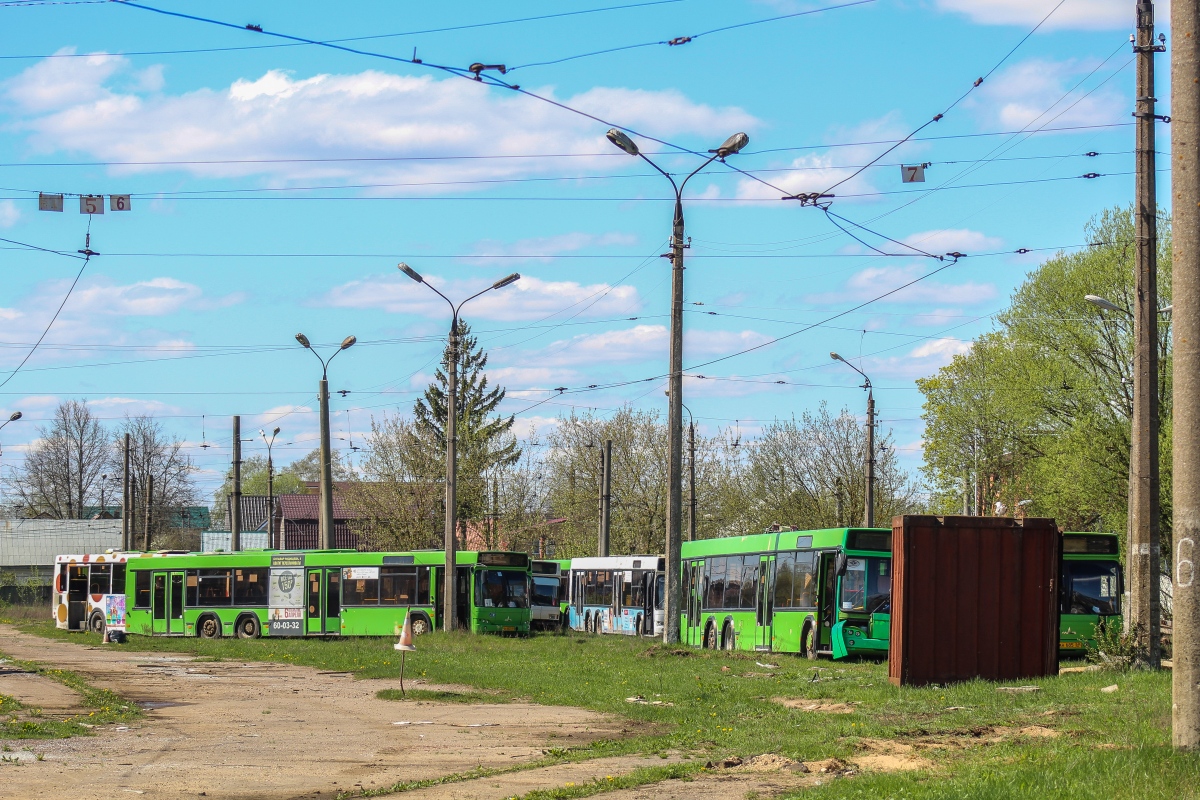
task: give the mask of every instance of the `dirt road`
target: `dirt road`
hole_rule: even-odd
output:
[[[145,717],[129,726],[97,728],[97,736],[64,740],[4,741],[22,764],[0,763],[0,797],[100,800],[140,795],[150,798],[269,798],[330,797],[338,792],[443,776],[478,767],[503,767],[541,757],[543,748],[569,746],[622,735],[629,723],[580,709],[519,703],[476,705],[383,701],[374,696],[379,689],[399,687],[395,680],[355,680],[351,675],[277,664],[197,661],[185,656],[138,653],[114,645],[90,647],[47,640],[0,624],[0,654],[78,672],[92,684],[111,689],[148,709]],[[48,679],[0,674],[0,691],[38,706],[48,699],[47,712],[70,713],[70,698]],[[623,772],[647,762],[635,757],[579,768],[583,780],[600,770]],[[557,770],[549,786],[572,780],[571,771]]]

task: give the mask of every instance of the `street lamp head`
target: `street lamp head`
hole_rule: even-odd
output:
[[[279,434],[281,429],[279,428],[281,427],[275,427],[272,435],[275,436]]]
[[[1090,303],[1102,309],[1117,312],[1127,312],[1125,309],[1102,297],[1095,295],[1087,294],[1084,299]]]
[[[621,131],[615,128],[609,130],[606,135],[610,142],[631,156],[638,156],[640,152],[637,145],[631,138]]]
[[[505,287],[515,282],[521,278],[520,273],[514,273],[493,284],[492,289],[497,289]]]
[[[302,333],[297,333],[295,337],[298,342],[304,347],[311,350],[311,344],[308,338]]]
[[[839,361],[845,361],[837,352],[830,352],[830,356],[832,360]]]
[[[266,435],[264,430],[262,429],[260,429],[259,434],[260,432],[260,436],[262,436],[265,438]]]
[[[15,421],[21,419],[23,415],[21,411],[16,411],[12,413],[9,419],[10,422]]]
[[[405,263],[402,262],[397,265],[402,272],[411,279],[419,283],[424,283],[424,280],[422,276]]]
[[[341,350],[347,349],[355,344],[357,340],[355,336],[351,335],[346,337],[342,342],[339,348]]]
[[[743,132],[739,132],[729,137],[716,151],[717,155],[722,158],[738,153],[749,143],[749,138],[747,134]]]

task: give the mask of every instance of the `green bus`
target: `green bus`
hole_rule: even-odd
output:
[[[192,553],[173,551],[57,557],[52,613],[58,626],[66,629],[117,630],[149,635],[256,638],[260,636],[397,636],[406,618],[410,618],[415,635],[427,632],[440,622],[445,559],[443,551],[415,551],[403,553],[366,553],[349,550],[286,551],[254,550],[229,553]],[[460,626],[475,632],[528,633],[529,627],[530,558],[524,553],[463,551],[456,554],[456,613]]]
[[[1117,534],[1099,533],[1064,532],[1062,536],[1062,557],[1060,575],[1060,627],[1059,646],[1060,656],[1081,656],[1089,644],[1094,646],[1097,628],[1101,625],[1122,625],[1120,603],[1123,592],[1123,576],[1119,553],[1119,540]]]
[[[682,545],[684,606],[681,617],[681,635],[687,644],[713,649],[788,652],[802,653],[812,659],[828,654],[836,659],[855,654],[887,654],[890,630],[891,567],[891,530],[842,528],[811,531],[781,530],[752,535],[686,542]]]

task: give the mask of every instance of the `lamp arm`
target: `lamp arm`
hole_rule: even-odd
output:
[[[644,154],[639,151],[638,155],[658,172],[666,177],[671,183],[678,199],[683,189],[676,182],[672,176],[661,168]]]
[[[683,189],[688,181],[697,174],[718,158],[718,154],[714,154],[685,178],[681,185],[679,186],[678,193],[682,194]]]

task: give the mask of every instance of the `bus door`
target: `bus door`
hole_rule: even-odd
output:
[[[771,651],[772,641],[773,607],[774,594],[773,576],[775,556],[762,555],[760,559],[756,607],[756,627],[755,650]]]
[[[641,573],[642,599],[642,630],[637,631],[637,635],[653,635],[655,624],[655,583],[656,573],[650,569]]]
[[[67,620],[68,629],[75,630],[81,629],[85,626],[88,601],[88,565],[67,567],[67,583],[66,587],[67,595],[68,621]]]
[[[311,635],[340,634],[340,584],[341,572],[340,568],[311,568],[307,570],[309,584],[305,633]]]
[[[183,614],[184,608],[184,587],[185,573],[181,571],[155,572],[152,576],[152,632],[159,634],[184,634]]]
[[[455,570],[455,613],[459,629],[470,629],[471,625],[471,567],[457,566]]]
[[[837,551],[827,551],[820,554],[818,581],[818,616],[821,624],[818,633],[818,645],[828,645],[831,640],[830,633],[833,625],[836,621],[837,610],[836,601],[836,591],[838,580],[836,572]]]
[[[702,600],[705,589],[702,581],[704,573],[703,565],[698,560],[690,563],[691,574],[689,582],[689,596],[687,600],[687,614],[688,618],[687,643],[691,645],[701,645],[702,629]]]

